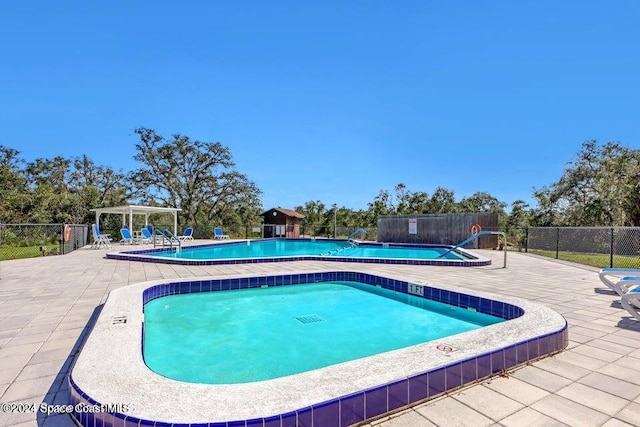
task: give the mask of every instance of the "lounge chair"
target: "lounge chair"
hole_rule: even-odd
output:
[[[187,227],[181,236],[177,236],[179,240],[184,241],[191,240],[192,242],[193,238],[192,236],[193,232],[193,228],[191,227]]]
[[[150,231],[146,228],[142,228],[140,232],[141,233],[139,239],[142,244],[152,243],[153,239],[153,237]]]
[[[150,243],[153,241],[153,237],[152,233],[147,227],[141,229],[141,239],[146,243]]]
[[[622,296],[629,292],[631,290],[640,287],[640,270],[636,269],[622,268],[602,268],[599,273],[599,277],[603,284],[604,284],[612,290]]]
[[[109,234],[100,234],[99,228],[97,224],[92,224],[92,232],[94,241],[91,247],[97,249],[101,247],[107,248],[111,248],[111,240]]]
[[[223,231],[221,227],[215,227],[214,230],[214,239],[229,239],[229,236],[225,234],[223,234]]]
[[[122,228],[120,231],[122,238],[120,241],[120,244],[139,244],[141,243],[141,239],[132,236],[130,231],[126,228]]]
[[[621,297],[621,303],[624,308],[635,318],[640,322],[640,287],[635,287],[637,288],[631,290],[626,294]]]

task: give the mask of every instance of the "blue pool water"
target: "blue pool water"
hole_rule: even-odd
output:
[[[171,252],[153,253],[158,257],[200,260],[213,259],[236,259],[305,256],[345,257],[354,258],[381,258],[435,260],[439,258],[445,260],[460,260],[467,259],[461,253],[453,251],[440,258],[449,248],[443,247],[384,246],[380,244],[363,243],[355,246],[344,240],[328,240],[320,239],[316,240],[304,239],[291,240],[287,239],[268,239],[228,244],[221,244],[189,248],[185,248],[180,252]]]
[[[144,309],[144,360],[150,369],[166,377],[187,382],[217,384],[230,384],[265,380],[303,372],[425,342],[497,323],[504,319],[357,282],[338,281],[263,288],[166,296],[148,302]]]

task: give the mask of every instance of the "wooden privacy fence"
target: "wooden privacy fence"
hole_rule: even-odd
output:
[[[498,215],[494,213],[459,213],[457,214],[433,214],[382,216],[378,216],[378,235],[377,240],[381,242],[407,243],[455,245],[472,236],[471,227],[478,224],[482,230],[491,231],[498,231]],[[486,235],[470,242],[464,247],[470,249],[488,249],[498,247],[498,236]]]

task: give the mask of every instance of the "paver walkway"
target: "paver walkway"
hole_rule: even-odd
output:
[[[494,251],[477,251],[493,260],[493,266],[474,268],[304,262],[253,264],[226,266],[183,266],[110,260],[104,258],[105,250],[93,250],[86,248],[66,255],[0,262],[0,402],[59,405],[68,404],[66,377],[70,364],[98,306],[106,300],[109,291],[130,284],[150,280],[236,274],[270,274],[294,271],[353,269],[393,275],[411,280],[422,280],[526,298],[546,305],[564,315],[570,325],[568,349],[559,354],[509,372],[507,376],[493,378],[367,424],[376,427],[465,426],[640,426],[640,322],[633,320],[619,304],[619,298],[601,285],[595,269],[519,253],[509,253],[508,268],[502,269],[502,254]],[[41,412],[32,413],[0,412],[0,426],[18,426],[69,427],[74,425],[68,415],[47,415]]]

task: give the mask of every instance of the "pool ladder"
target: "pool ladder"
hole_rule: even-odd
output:
[[[351,233],[347,238],[348,246],[341,247],[335,250],[328,251],[327,253],[321,253],[320,256],[329,256],[336,255],[341,252],[351,248],[357,247],[359,244],[359,242],[353,238],[359,234],[362,235],[363,240],[367,232],[364,229],[360,228]]]
[[[357,235],[361,235],[361,239],[364,239],[366,235],[366,231],[362,228],[358,228],[360,229],[357,229],[348,236],[347,240],[351,245],[351,247],[359,245],[358,241],[354,240],[354,239]]]
[[[504,259],[503,268],[506,268],[507,264],[507,243],[506,234],[502,232],[492,231],[481,231],[475,234],[454,246],[439,256],[438,258],[442,258],[451,252],[459,248],[476,239],[482,235],[499,235],[503,237],[504,241],[504,248],[503,246],[504,254]]]
[[[170,248],[173,249],[175,241],[177,244],[176,252],[180,253],[182,249],[181,245],[182,241],[170,231],[167,229],[162,230],[156,229],[154,231],[154,248],[158,239],[156,237],[160,238],[162,242],[162,246],[164,247],[165,242],[168,242]]]

